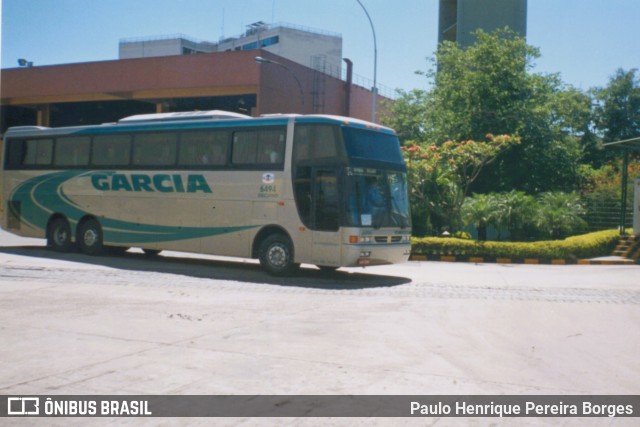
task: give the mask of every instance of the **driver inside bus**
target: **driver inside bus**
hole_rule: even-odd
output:
[[[366,189],[363,196],[362,207],[362,212],[365,214],[370,214],[374,219],[379,217],[384,212],[385,204],[385,199],[381,191],[376,178],[374,177],[366,177]]]

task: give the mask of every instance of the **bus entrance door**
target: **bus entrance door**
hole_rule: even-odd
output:
[[[314,224],[312,252],[312,259],[317,265],[336,266],[340,264],[341,257],[340,248],[339,217],[339,196],[336,170],[330,169],[318,168],[313,171],[313,197],[312,220]]]

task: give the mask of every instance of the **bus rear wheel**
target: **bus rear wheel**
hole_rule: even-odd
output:
[[[80,251],[88,255],[100,255],[103,251],[104,247],[103,242],[103,232],[100,223],[95,219],[91,218],[81,223],[77,232],[77,240]]]
[[[72,249],[73,245],[71,238],[71,231],[70,226],[67,220],[63,218],[55,218],[49,225],[47,232],[47,246],[58,252],[68,252]]]
[[[299,264],[294,263],[294,259],[293,246],[290,240],[285,236],[281,234],[272,234],[261,242],[259,249],[259,258],[261,266],[271,275],[280,276],[287,276],[292,274],[298,269]]]

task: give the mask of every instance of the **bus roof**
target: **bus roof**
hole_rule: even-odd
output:
[[[137,123],[146,122],[155,123],[157,122],[195,120],[210,119],[210,120],[231,119],[251,119],[252,117],[247,115],[231,112],[219,110],[212,110],[208,111],[175,112],[169,113],[144,114],[131,116],[119,120],[118,123]]]
[[[357,127],[363,127],[368,129],[386,132],[395,134],[394,130],[385,126],[371,122],[350,117],[334,115],[315,114],[311,115],[297,115],[296,122],[304,123],[305,122],[312,122],[325,121],[327,122],[345,125],[354,125]]]
[[[223,122],[232,122],[241,121],[245,125],[251,126],[250,122],[254,122],[256,125],[268,123],[268,124],[285,123],[291,119],[298,123],[327,123],[358,127],[389,133],[395,133],[392,129],[367,121],[344,116],[317,114],[308,115],[290,114],[272,114],[254,117],[237,113],[219,110],[199,111],[149,114],[136,115],[123,118],[115,123],[108,123],[93,125],[54,128],[35,126],[24,126],[12,127],[7,130],[4,137],[15,136],[25,136],[54,135],[92,133],[117,132],[121,130],[140,130],[153,128],[153,124],[163,128],[172,127],[190,123],[198,123],[198,127],[207,127],[207,123],[216,122],[220,124],[216,126],[224,126]]]

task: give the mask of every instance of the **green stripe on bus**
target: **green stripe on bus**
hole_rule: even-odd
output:
[[[19,202],[21,221],[37,229],[45,230],[49,219],[55,212],[63,215],[73,224],[77,224],[85,215],[92,215],[98,217],[102,225],[106,241],[117,243],[137,243],[163,242],[199,238],[237,232],[257,227],[252,225],[247,226],[223,227],[191,227],[160,225],[130,222],[101,216],[84,210],[67,195],[62,191],[62,185],[68,180],[82,176],[89,176],[94,172],[80,171],[61,171],[40,176],[27,180],[14,189],[9,198],[12,203]]]

